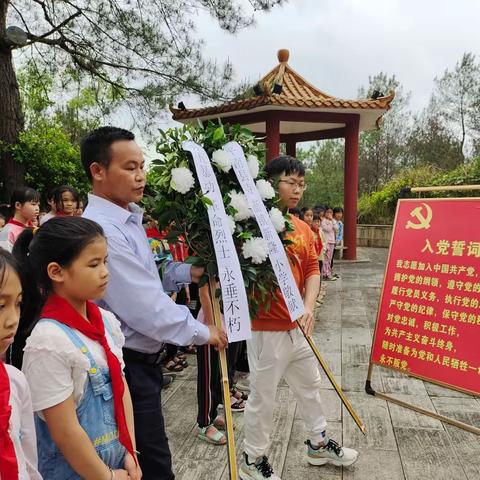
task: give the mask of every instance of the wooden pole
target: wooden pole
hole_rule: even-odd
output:
[[[358,187],[358,180],[359,176],[358,172],[359,142],[359,116],[357,116],[355,121],[347,123],[345,130],[345,148],[344,171],[344,242],[346,249],[344,255],[345,260],[356,260],[357,230],[357,209]]]
[[[269,112],[266,121],[266,158],[267,162],[279,156],[280,150],[280,122],[278,116],[276,116],[276,112]]]
[[[296,157],[296,142],[294,141],[287,141],[286,144],[286,154],[293,157]]]
[[[442,186],[420,187],[413,187],[409,190],[412,193],[431,192],[440,191],[463,191],[480,190],[480,185],[456,185],[454,186]]]
[[[296,322],[308,343],[321,366],[342,402],[363,434],[366,435],[366,428],[346,396],[345,395],[341,388],[337,383],[332,373],[324,359],[321,356],[311,336],[307,335],[305,331],[299,321]]]
[[[235,444],[232,413],[230,401],[230,389],[228,377],[228,369],[227,358],[225,349],[220,349],[219,353],[221,373],[221,379],[226,426],[227,444],[230,480],[237,480],[238,478]],[[219,300],[216,295],[217,286],[216,286],[217,282],[215,276],[209,276],[209,280],[210,294],[212,302],[215,324],[218,329],[223,330],[222,317]]]
[[[412,410],[421,414],[429,416],[443,422],[457,427],[480,436],[480,428],[459,421],[420,407],[387,395],[384,393],[375,391],[371,385],[374,363],[370,362],[365,389],[367,394],[368,394],[403,407]]]

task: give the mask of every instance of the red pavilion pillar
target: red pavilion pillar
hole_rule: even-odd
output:
[[[286,154],[293,157],[296,157],[296,142],[294,141],[287,141],[286,144]]]
[[[345,151],[344,174],[344,246],[347,247],[344,253],[344,258],[348,260],[356,260],[357,210],[358,186],[358,176],[359,136],[359,115],[356,119],[346,124],[345,133]]]
[[[266,120],[266,160],[267,162],[279,156],[280,150],[280,121],[278,116],[276,116],[275,112],[270,112]]]

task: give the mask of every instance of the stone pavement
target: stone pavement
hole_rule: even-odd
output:
[[[275,424],[269,458],[277,474],[286,480],[480,480],[480,437],[434,419],[365,394],[364,389],[378,301],[387,253],[387,249],[360,249],[359,257],[370,261],[349,264],[341,263],[335,269],[342,279],[326,284],[327,293],[322,306],[318,309],[314,339],[322,354],[367,428],[367,437],[361,434],[324,375],[322,391],[331,437],[361,451],[356,465],[344,469],[333,467],[312,467],[305,462],[302,423],[297,411],[294,398],[287,385],[283,383],[278,388],[275,413]],[[196,368],[192,365],[164,393],[164,411],[177,480],[228,480],[226,448],[210,445],[196,438]],[[473,425],[480,427],[480,399],[376,367],[372,383],[374,388],[406,401]],[[238,458],[240,458],[243,435],[243,413],[234,414]],[[189,362],[194,366],[195,358],[189,355]]]

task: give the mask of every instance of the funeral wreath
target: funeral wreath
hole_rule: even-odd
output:
[[[191,154],[182,148],[182,141],[191,140],[203,147],[211,161],[221,192],[238,256],[249,301],[251,315],[255,315],[259,305],[266,305],[279,286],[268,257],[267,247],[253,213],[249,207],[232,167],[231,156],[222,147],[232,140],[238,142],[244,150],[250,172],[277,232],[285,246],[290,242],[284,237],[292,228],[288,211],[282,211],[274,188],[263,173],[264,145],[255,138],[251,131],[239,125],[224,125],[210,122],[196,127],[188,125],[160,132],[156,147],[159,158],[153,161],[148,173],[149,195],[145,197],[145,208],[158,222],[161,229],[167,232],[166,238],[171,244],[182,240],[187,244],[189,252],[187,262],[205,267],[206,274],[201,284],[210,276],[218,273],[207,209],[212,202],[201,191]]]

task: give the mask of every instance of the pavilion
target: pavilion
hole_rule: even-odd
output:
[[[339,138],[345,138],[344,184],[344,223],[345,227],[344,238],[345,251],[344,258],[352,260],[356,259],[356,232],[357,216],[359,132],[377,128],[384,113],[388,110],[395,95],[393,91],[386,96],[376,93],[375,98],[352,100],[340,99],[326,94],[312,85],[289,66],[289,51],[284,49],[278,52],[279,64],[259,81],[252,91],[244,97],[215,106],[189,109],[180,104],[178,108],[171,108],[174,120],[184,123],[221,119],[223,123],[238,123],[247,127],[266,142],[267,162],[280,154],[280,143],[285,143],[287,155],[296,156],[296,144],[300,142]]]

